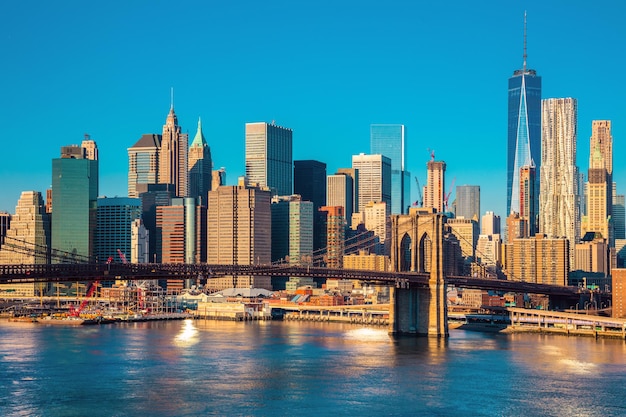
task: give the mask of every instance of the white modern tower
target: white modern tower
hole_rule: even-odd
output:
[[[570,265],[574,265],[574,248],[579,239],[580,227],[580,220],[578,188],[578,170],[576,166],[577,108],[577,100],[572,98],[554,98],[542,100],[542,156],[540,178],[540,232],[550,238],[566,237],[569,241],[570,253]]]

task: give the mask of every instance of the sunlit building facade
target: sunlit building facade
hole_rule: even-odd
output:
[[[559,238],[563,237],[569,239],[569,265],[574,265],[574,246],[579,241],[580,227],[580,215],[578,189],[579,174],[576,165],[577,113],[577,100],[572,98],[554,98],[543,100],[542,109],[542,151],[539,219],[540,218],[539,232],[550,238]]]
[[[188,197],[188,133],[182,133],[181,126],[178,125],[178,121],[172,102],[161,136],[161,144],[159,152],[159,184],[173,184],[177,197]]]
[[[352,156],[352,168],[358,171],[358,206],[361,211],[369,202],[382,202],[386,203],[387,211],[387,215],[390,215],[391,195],[391,160],[387,156],[379,154],[374,155],[361,154]]]

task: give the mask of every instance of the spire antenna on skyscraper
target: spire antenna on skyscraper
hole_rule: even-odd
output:
[[[527,15],[525,10],[524,19],[524,42],[523,63],[523,69],[524,73],[526,72],[527,64]]]
[[[174,108],[174,96],[173,87],[171,87],[171,110],[175,109]]]

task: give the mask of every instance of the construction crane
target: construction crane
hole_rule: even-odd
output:
[[[91,296],[92,296],[99,285],[99,281],[94,281],[87,292],[84,299],[83,300],[77,309],[74,309],[73,305],[70,306],[70,310],[69,315],[71,316],[78,317],[82,311],[87,305],[90,300]]]
[[[415,179],[417,187],[418,196],[418,200],[413,203],[413,206],[422,207],[423,203],[423,199],[422,192],[419,181],[417,177],[415,177]]]
[[[118,254],[120,258],[121,259],[123,264],[127,264],[128,263],[125,255],[120,249],[117,249]]]
[[[427,148],[428,153],[429,152],[431,160],[430,158],[430,160],[431,162],[435,160],[435,150],[433,149]]]
[[[448,212],[449,203],[449,199],[453,190],[456,178],[454,177],[452,181],[448,191],[444,196],[443,202],[444,204],[444,211],[447,212]]]

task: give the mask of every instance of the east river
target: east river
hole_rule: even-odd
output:
[[[0,325],[0,416],[11,416],[405,416],[626,416],[626,345],[625,341],[532,334],[504,335],[451,330],[449,339],[391,338],[384,329],[330,323],[180,321],[68,327],[26,323],[14,323],[1,320]]]

